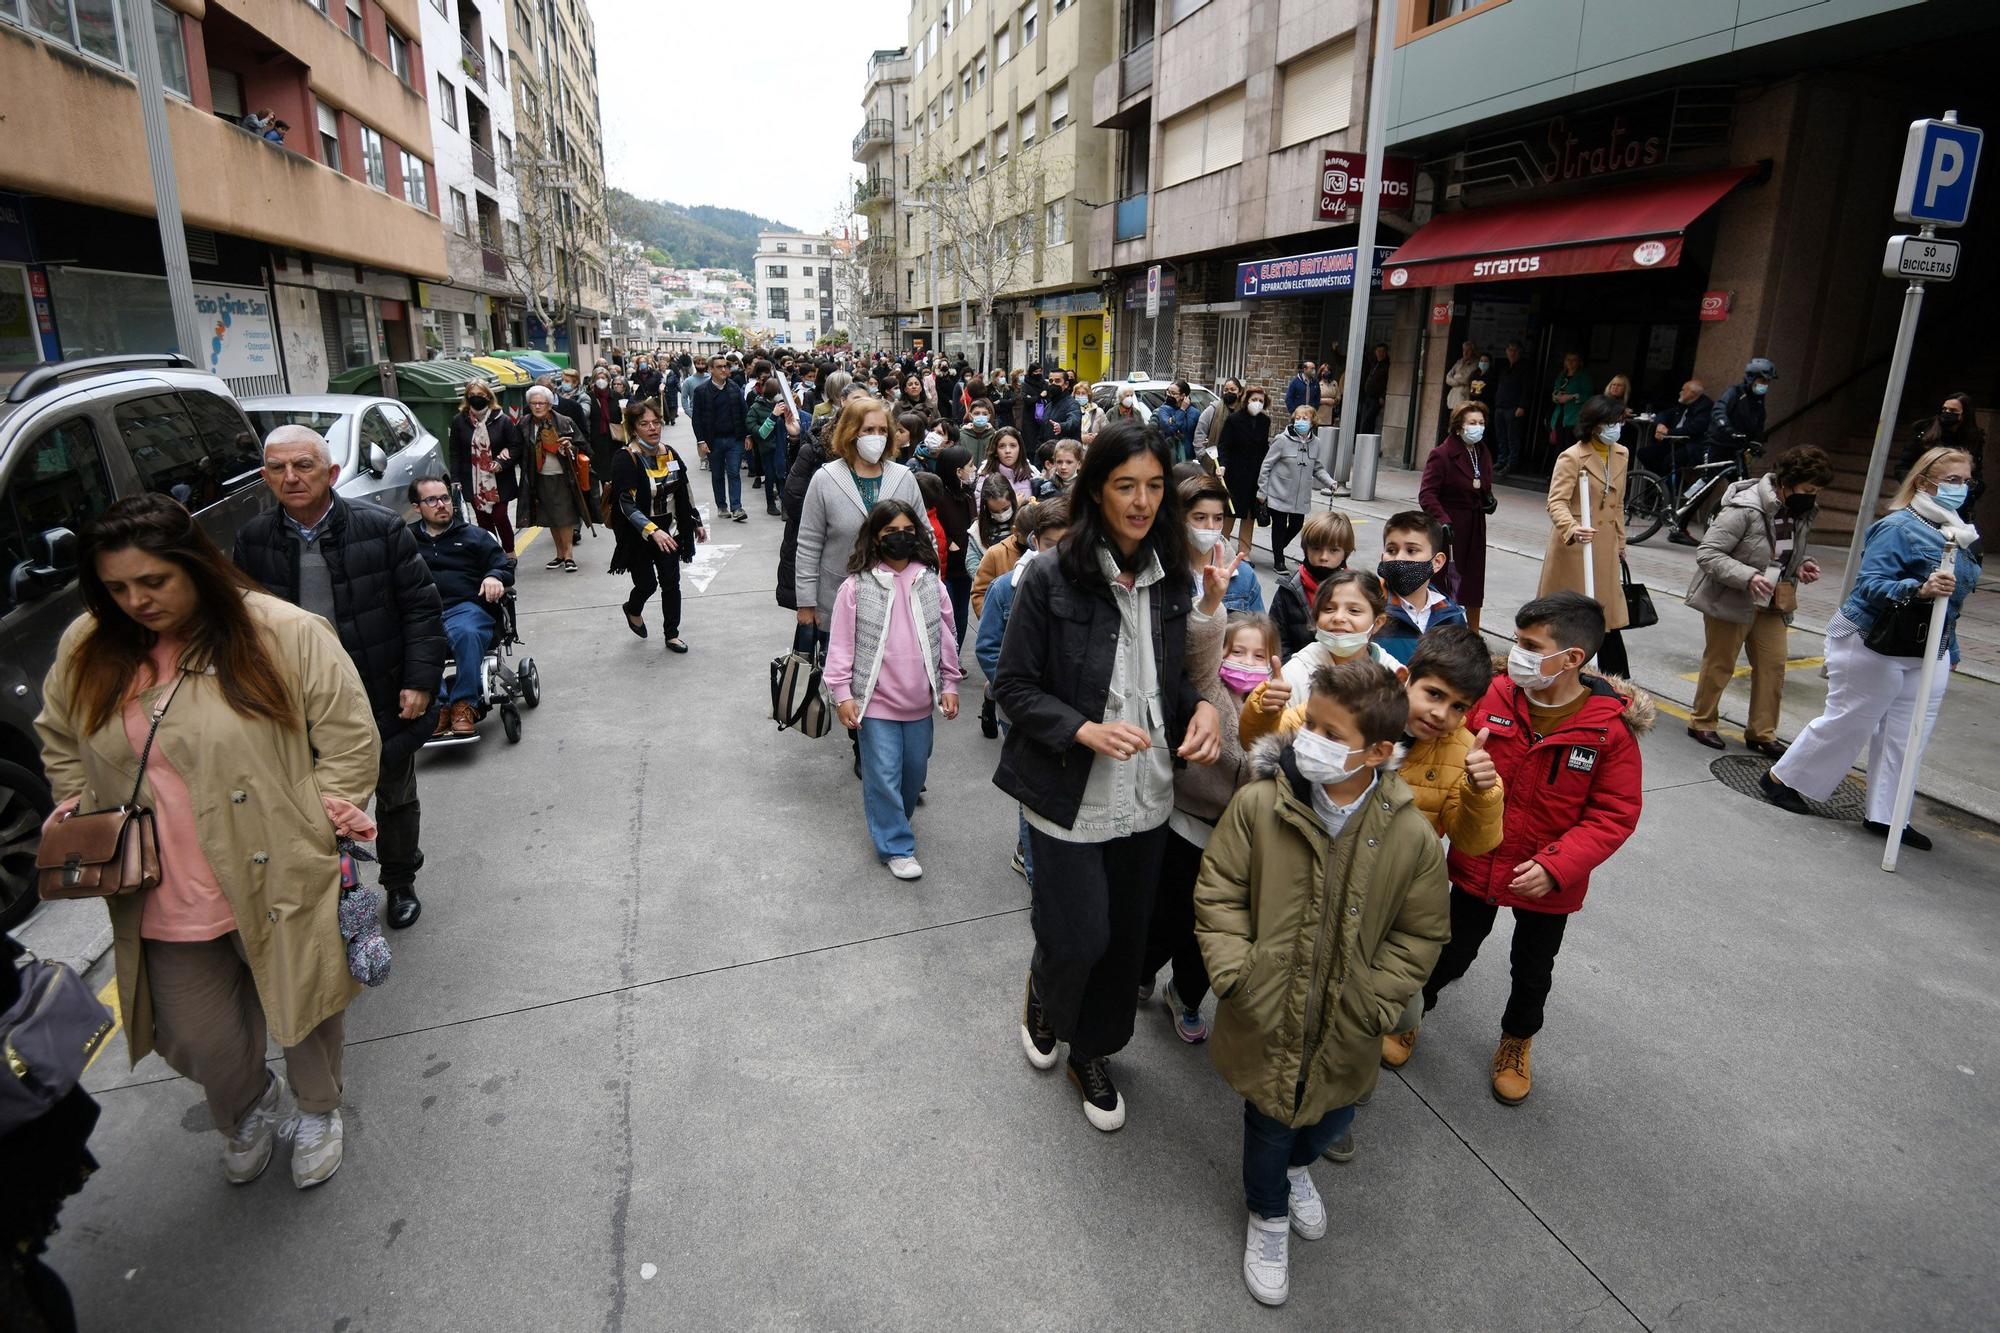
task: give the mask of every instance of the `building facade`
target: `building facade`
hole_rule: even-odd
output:
[[[586,363],[596,357],[610,305],[609,231],[593,21],[581,0],[507,0],[506,18],[516,119],[515,173],[520,205],[520,244],[506,250],[510,273],[524,298],[526,342],[536,347],[548,346]]]
[[[522,344],[525,309],[508,271],[507,244],[520,233],[519,199],[514,180],[516,136],[503,0],[429,0],[419,5],[425,62],[431,72],[431,123],[450,282],[422,284],[419,306],[427,348],[447,357]]]
[[[153,4],[150,32],[129,34],[111,7],[74,0],[0,0],[0,117],[11,149],[0,156],[0,372],[61,358],[176,348],[129,43],[152,40],[160,56],[198,309],[216,322],[211,346],[182,350],[243,393],[323,391],[329,375],[375,361],[420,356],[424,342],[416,287],[449,277],[441,228],[418,0],[328,0],[326,9],[296,0],[214,0]],[[281,143],[243,126],[243,116],[267,110],[287,125]]]
[[[1087,103],[1098,71],[1116,57],[1117,15],[1111,0],[949,0],[912,5],[909,21],[909,147],[896,158],[897,200],[887,216],[897,245],[897,346],[937,347],[989,365],[1062,364],[1091,379],[1105,372],[1106,286],[1089,263],[1087,212],[1109,174],[1110,135],[1090,122]]]
[[[1565,352],[1577,352],[1596,385],[1626,374],[1635,407],[1665,406],[1689,376],[1718,396],[1757,354],[1778,364],[1766,411],[1770,451],[1805,442],[1829,449],[1841,471],[1822,532],[1848,527],[1879,408],[1903,285],[1880,272],[1885,241],[1902,230],[1889,216],[1908,122],[1954,109],[1971,126],[2000,122],[2000,101],[1971,51],[1996,49],[2000,15],[1971,0],[1858,0],[1811,6],[1685,4],[1641,7],[1602,0],[1490,0],[1415,8],[1397,34],[1388,135],[1392,152],[1415,165],[1419,228],[1385,264],[1381,289],[1396,301],[1395,392],[1386,421],[1403,428],[1402,455],[1414,462],[1439,434],[1444,374],[1466,340],[1494,350],[1521,343],[1533,388],[1525,421],[1526,473],[1546,477],[1552,450],[1549,389]],[[1968,260],[1953,283],[1931,283],[1904,401],[1904,418],[1929,417],[1944,392],[1968,388],[1983,405],[2000,389],[2000,355],[1986,329],[2000,211],[1988,201],[1961,235]]]
[[[760,232],[753,262],[755,313],[750,333],[753,341],[768,345],[811,346],[820,338],[831,335],[835,327],[835,242],[831,236],[799,233]]]
[[[858,223],[851,256],[852,289],[849,301],[857,313],[853,334],[859,346],[889,348],[897,345],[898,292],[901,283],[896,234],[897,202],[907,182],[902,174],[910,145],[910,56],[907,48],[875,51],[869,59],[862,97],[863,123],[853,142],[852,158],[863,170],[855,186],[852,216]]]

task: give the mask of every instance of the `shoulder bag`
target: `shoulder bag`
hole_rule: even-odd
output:
[[[1620,562],[1621,590],[1626,604],[1628,619],[1627,628],[1637,629],[1656,625],[1659,619],[1656,607],[1645,584],[1634,582],[1625,559],[1621,557]]]
[[[0,1137],[40,1119],[76,1087],[86,1067],[116,1026],[112,1011],[99,1002],[79,975],[66,964],[29,958],[30,962],[18,967],[20,988],[17,1000],[0,1016],[0,1043],[4,1044],[6,1071],[0,1074]],[[17,966],[9,959],[0,965]]]
[[[151,727],[141,752],[132,794],[128,802],[116,808],[68,815],[42,837],[36,858],[38,895],[44,900],[118,896],[156,888],[161,872],[153,809],[138,804],[147,764],[162,719],[187,674],[184,670],[165,699],[153,711]]]
[[[1901,658],[1919,658],[1923,656],[1928,640],[1929,625],[1933,607],[1938,599],[1921,598],[1913,595],[1893,600],[1874,620],[1864,637],[1865,646],[1878,654]]]
[[[795,729],[812,740],[822,737],[831,730],[835,711],[830,692],[823,679],[823,659],[816,645],[816,631],[812,625],[799,624],[791,651],[773,659],[770,666],[772,706],[771,716],[780,731]]]

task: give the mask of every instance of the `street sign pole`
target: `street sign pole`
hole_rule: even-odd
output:
[[[1912,279],[1906,289],[1872,449],[1846,558],[1840,599],[1843,603],[1854,587],[1867,533],[1874,521],[1877,504],[1899,418],[1899,410],[1926,286],[1922,279]]]
[[[1364,371],[1369,307],[1373,289],[1373,263],[1380,208],[1380,180],[1384,174],[1390,67],[1397,16],[1397,0],[1379,0],[1374,13],[1373,50],[1368,99],[1364,155],[1367,183],[1362,195],[1356,241],[1341,420],[1335,458],[1352,459],[1357,432],[1361,383]],[[1335,480],[1344,483],[1349,479],[1336,473]],[[1367,484],[1373,489],[1372,466]]]
[[[138,90],[170,304],[180,353],[203,365],[205,334],[194,299],[184,224],[178,196],[176,169],[157,47],[155,43],[152,8],[148,0],[123,0],[122,16]]]

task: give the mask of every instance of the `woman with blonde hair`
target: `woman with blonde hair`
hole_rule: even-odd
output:
[[[1825,709],[1759,781],[1766,800],[1795,813],[1810,813],[1805,800],[1825,801],[1844,778],[1865,744],[1868,750],[1865,830],[1886,838],[1904,764],[1920,763],[1952,672],[1961,658],[1955,622],[1982,569],[1972,550],[1980,535],[1964,514],[1973,470],[1970,455],[1951,447],[1934,447],[1921,455],[1890,501],[1890,512],[1869,528],[1852,592],[1827,627],[1824,650],[1828,681]],[[1945,618],[1939,663],[1933,674],[1916,755],[1905,753],[1922,676],[1922,644],[1910,656],[1888,650],[1906,645],[1868,642],[1879,625],[1919,598],[1943,602]],[[1900,832],[1903,846],[1929,851],[1930,838],[1906,825]],[[1956,551],[1951,570],[1942,569],[1947,543]]]
[[[285,1078],[265,1069],[266,1033],[283,1049],[297,1112],[290,1174],[299,1189],[323,1183],[342,1163],[343,1012],[356,993],[338,918],[341,877],[337,838],[375,836],[364,807],[377,781],[379,740],[367,696],[347,653],[326,620],[254,588],[178,502],[148,493],[118,502],[83,528],[78,580],[86,609],[64,632],[36,723],[45,769],[58,802],[43,836],[79,809],[92,813],[133,800],[153,812],[161,871],[154,889],[108,898],[119,998],[132,1065],[154,1050],[204,1092],[230,1183],[248,1183],[268,1166],[281,1125],[294,1121]]]
[[[899,499],[921,514],[925,507],[911,470],[888,457],[893,429],[888,406],[877,399],[850,401],[834,424],[828,444],[831,459],[812,476],[801,512],[795,558],[794,585],[798,623],[815,625],[822,640],[830,629],[834,601],[847,574],[846,562],[867,515],[881,499]]]

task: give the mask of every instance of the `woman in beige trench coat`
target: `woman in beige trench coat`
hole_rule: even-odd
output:
[[[1629,676],[1629,664],[1620,631],[1629,623],[1619,570],[1626,543],[1623,507],[1626,498],[1629,452],[1622,439],[1623,402],[1600,395],[1587,400],[1575,423],[1578,441],[1556,458],[1546,500],[1553,527],[1545,555],[1538,597],[1561,589],[1586,593],[1585,560],[1590,560],[1595,598],[1603,607],[1607,634],[1597,656],[1599,670],[1606,675]],[[1591,514],[1586,518],[1580,511],[1579,478],[1589,478]]]
[[[162,879],[154,889],[109,899],[120,1006],[133,1065],[156,1048],[170,1066],[202,1087],[224,1143],[225,1177],[246,1184],[268,1165],[280,1127],[292,1122],[285,1081],[264,1068],[266,1032],[284,1048],[298,1104],[291,1174],[300,1189],[323,1182],[340,1165],[342,1012],[359,989],[349,973],[337,916],[340,880],[336,835],[372,836],[364,807],[376,779],[379,743],[365,691],[332,628],[322,619],[251,588],[181,505],[157,493],[120,501],[83,529],[79,579],[86,610],[64,633],[36,724],[57,806],[44,830],[72,813],[115,806],[131,799],[147,732],[158,722],[138,800],[155,811]]]

